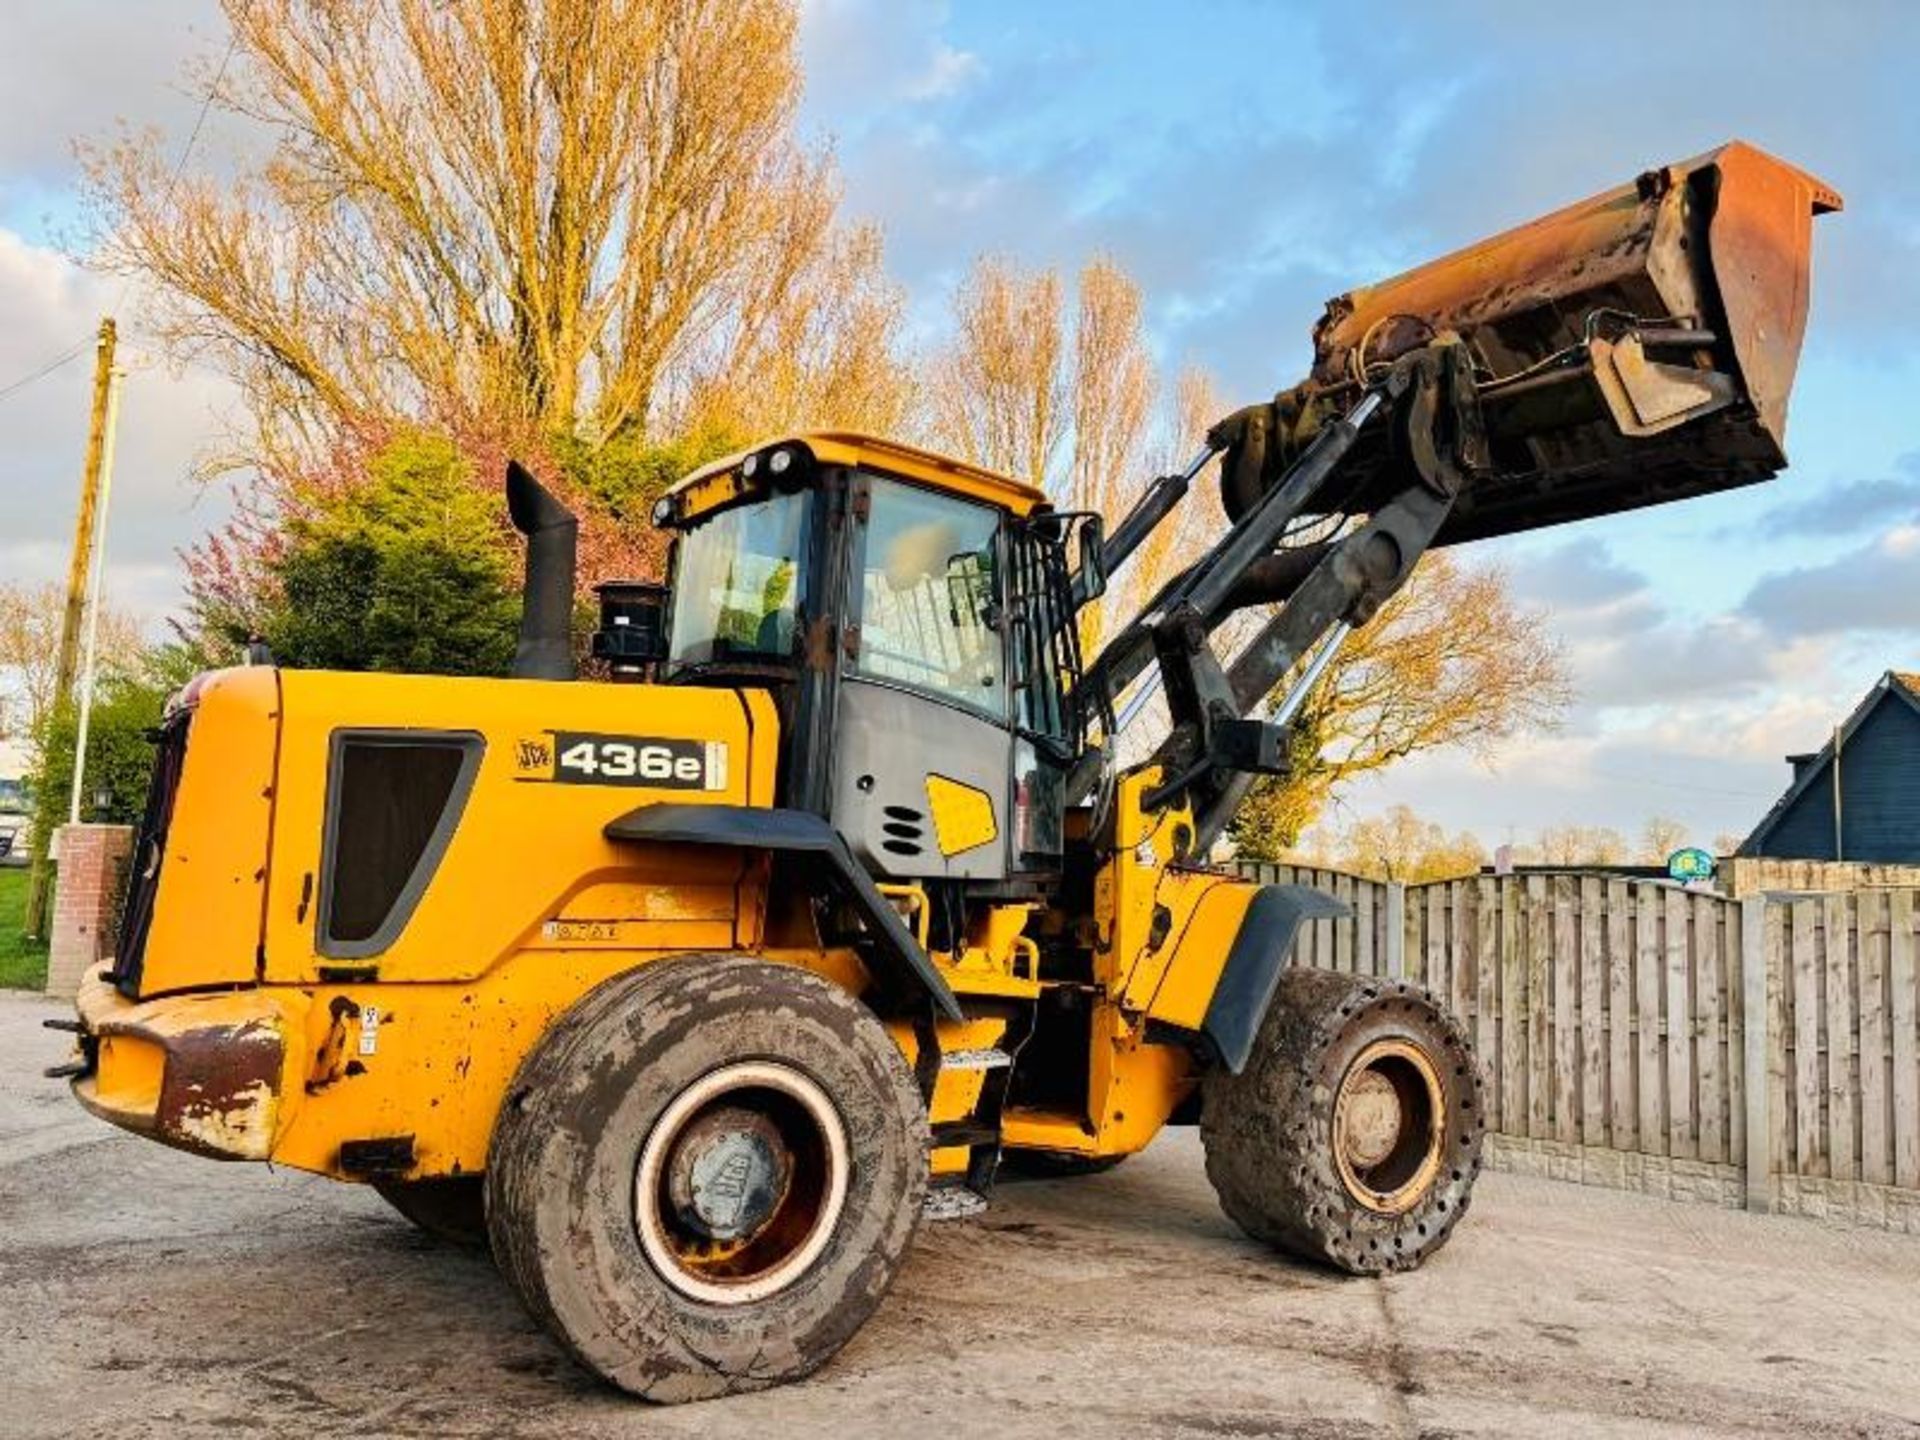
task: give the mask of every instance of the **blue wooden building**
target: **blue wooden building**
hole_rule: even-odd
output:
[[[1787,756],[1794,773],[1790,786],[1735,853],[1744,856],[1877,863],[1920,863],[1920,674],[1889,671],[1818,752]]]

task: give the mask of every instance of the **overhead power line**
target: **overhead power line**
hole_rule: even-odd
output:
[[[85,352],[93,342],[90,336],[28,373],[0,388],[0,399],[4,399],[53,373]]]

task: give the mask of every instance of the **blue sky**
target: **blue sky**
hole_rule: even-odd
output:
[[[1920,11],[1899,4],[1336,5],[807,0],[802,34],[810,81],[803,124],[837,148],[849,213],[881,222],[921,340],[937,339],[947,289],[986,250],[1069,268],[1110,251],[1147,286],[1154,345],[1165,365],[1205,364],[1236,403],[1270,394],[1305,369],[1309,327],[1327,297],[1736,135],[1820,174],[1845,195],[1848,209],[1817,225],[1812,320],[1793,406],[1786,477],[1745,492],[1485,546],[1565,644],[1583,696],[1560,733],[1509,744],[1493,769],[1463,754],[1414,761],[1350,797],[1361,812],[1399,801],[1493,841],[1552,822],[1606,823],[1631,831],[1655,811],[1685,820],[1702,840],[1752,824],[1785,781],[1784,752],[1810,747],[1884,668],[1920,666],[1920,102]],[[181,132],[193,117],[180,66],[224,40],[208,0],[171,0],[131,28],[113,0],[79,0],[10,13],[0,92],[0,384],[85,336],[115,291],[48,248],[72,218],[71,135],[103,132],[119,116]],[[151,612],[172,597],[172,551],[224,511],[183,479],[191,457],[215,438],[226,393],[215,377],[158,370],[136,344],[126,403],[125,519],[113,542],[115,588]],[[52,575],[62,562],[85,402],[84,360],[0,405],[12,462],[0,487],[0,571]]]

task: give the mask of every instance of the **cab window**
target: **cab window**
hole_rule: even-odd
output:
[[[793,651],[803,556],[808,534],[811,492],[801,491],[730,509],[706,520],[679,540],[673,587],[670,662],[675,668],[743,655],[785,657]]]
[[[875,477],[866,535],[861,587],[861,631],[856,674],[916,688],[1003,720],[1007,706],[999,616],[998,513],[990,508]]]

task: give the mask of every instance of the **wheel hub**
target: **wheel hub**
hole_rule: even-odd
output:
[[[845,1206],[851,1171],[846,1126],[828,1096],[812,1078],[789,1066],[771,1061],[749,1061],[719,1067],[686,1086],[663,1110],[642,1143],[634,1180],[634,1231],[647,1260],[672,1287],[691,1299],[718,1305],[741,1305],[764,1299],[800,1279],[826,1249]]]
[[[1443,1090],[1433,1061],[1421,1047],[1399,1037],[1374,1041],[1356,1057],[1341,1080],[1334,1111],[1333,1153],[1343,1186],[1363,1205],[1384,1214],[1404,1214],[1425,1197],[1438,1170],[1447,1120]]]
[[[1346,1152],[1352,1164],[1362,1167],[1376,1166],[1388,1156],[1399,1137],[1403,1119],[1402,1109],[1391,1081],[1377,1071],[1370,1069],[1355,1077],[1347,1098],[1344,1135]]]
[[[748,1239],[761,1230],[783,1200],[792,1174],[793,1158],[776,1126],[767,1116],[731,1106],[711,1113],[692,1123],[675,1143],[668,1165],[668,1189],[677,1215],[690,1229],[711,1240],[732,1242]]]

